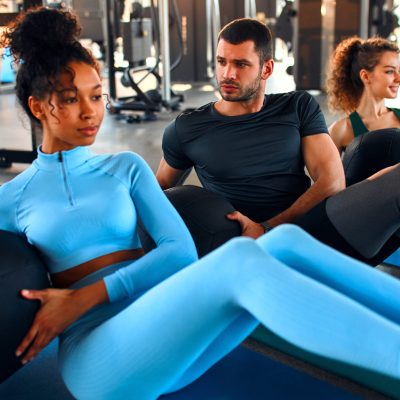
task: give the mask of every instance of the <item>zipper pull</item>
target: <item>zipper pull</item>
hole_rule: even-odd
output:
[[[63,158],[62,153],[63,152],[59,151],[58,156],[58,160],[59,162],[63,162]]]

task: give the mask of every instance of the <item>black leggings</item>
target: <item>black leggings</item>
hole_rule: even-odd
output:
[[[349,244],[337,230],[332,223],[329,218],[326,211],[326,200],[316,206],[305,215],[293,221],[294,224],[300,227],[322,242],[343,253],[349,256],[364,262],[370,265],[375,266],[381,263],[390,255],[400,247],[400,238],[396,235],[392,235],[375,256],[371,258],[367,258],[362,255],[352,247]]]
[[[348,255],[371,265],[376,265],[382,262],[394,251],[400,246],[399,232],[400,224],[400,165],[390,171],[373,180],[365,180],[349,187],[319,204],[302,217],[293,222],[304,229],[319,240]]]
[[[400,129],[396,128],[388,128],[367,132],[358,136],[348,145],[343,155],[343,163],[346,179],[346,187],[362,181],[380,170],[400,162]]]

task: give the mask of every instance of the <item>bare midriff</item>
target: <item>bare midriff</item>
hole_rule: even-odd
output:
[[[64,271],[56,273],[51,275],[51,279],[54,287],[59,288],[66,288],[90,274],[108,266],[124,261],[135,260],[143,256],[144,252],[142,248],[126,250],[118,251],[101,256],[83,263]]]

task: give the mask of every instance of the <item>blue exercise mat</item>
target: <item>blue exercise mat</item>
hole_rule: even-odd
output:
[[[387,258],[384,262],[384,263],[389,264],[393,266],[395,266],[400,267],[400,249],[399,249],[396,251]]]
[[[199,379],[181,391],[162,397],[163,400],[239,400],[250,399],[254,400],[263,399],[295,399],[354,400],[362,398],[332,385],[243,347],[239,347],[218,363]],[[20,370],[0,386],[0,400],[69,400],[73,399],[66,388],[58,372],[56,356],[57,346],[57,341],[53,341],[37,358],[37,359]]]
[[[232,352],[212,368],[199,379],[181,391],[159,398],[165,400],[243,400],[247,399],[256,400],[275,400],[279,399],[284,400],[296,399],[353,400],[362,398],[324,381],[320,380],[300,371],[280,363],[272,359],[241,346]]]
[[[58,340],[54,340],[40,353],[34,361],[25,366],[0,385],[0,399],[5,400],[73,400],[74,398],[69,392],[63,382],[58,369],[57,360],[57,348]]]

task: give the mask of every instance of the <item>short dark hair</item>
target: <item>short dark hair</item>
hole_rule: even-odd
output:
[[[223,27],[218,36],[218,42],[222,39],[234,45],[240,44],[246,41],[254,41],[255,49],[259,54],[261,64],[272,58],[272,34],[268,27],[264,24],[255,19],[245,18],[240,18],[232,21]]]

